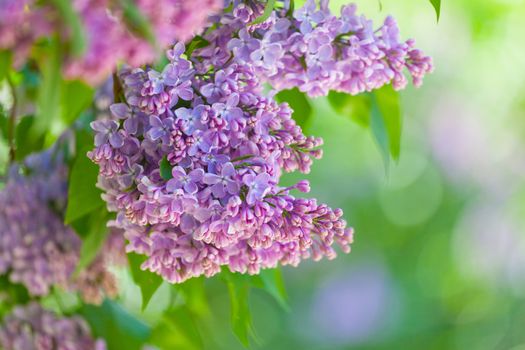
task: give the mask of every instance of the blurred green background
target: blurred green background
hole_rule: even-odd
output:
[[[252,314],[258,341],[252,347],[257,349],[525,349],[525,155],[525,44],[525,0],[443,0],[439,25],[429,1],[359,0],[359,10],[379,23],[387,14],[395,15],[404,38],[415,37],[418,46],[434,58],[435,70],[420,89],[409,88],[401,93],[403,105],[403,132],[401,158],[386,175],[381,155],[369,132],[348,118],[334,112],[325,97],[313,101],[314,115],[307,125],[306,133],[325,138],[324,157],[315,163],[311,174],[286,176],[285,183],[305,178],[311,181],[312,195],[334,207],[343,207],[348,222],[356,231],[352,252],[333,261],[305,262],[300,268],[283,268],[291,310],[285,311],[263,291],[253,290],[251,300]],[[201,325],[206,347],[210,349],[243,349],[230,330],[228,290],[217,278],[206,281],[206,292],[211,304],[209,310],[203,306],[208,321]],[[121,272],[120,278],[123,285],[121,299],[126,308],[154,325],[169,301],[170,287],[166,284],[156,293],[144,314],[140,310],[140,294],[127,273]],[[344,2],[340,0],[331,3],[335,10]]]
[[[403,103],[403,132],[401,157],[386,177],[380,153],[369,131],[333,111],[324,97],[313,101],[315,112],[306,132],[325,138],[324,157],[315,163],[311,174],[305,177],[311,181],[313,196],[330,205],[343,208],[348,222],[356,231],[352,253],[331,261],[303,263],[299,268],[283,268],[291,310],[285,313],[268,295],[255,291],[252,296],[252,311],[259,342],[254,348],[271,349],[525,349],[525,146],[525,0],[444,0],[439,24],[428,1],[380,0],[357,1],[360,11],[378,22],[390,13],[397,19],[403,38],[414,37],[418,46],[434,58],[435,70],[420,89],[409,88],[401,94]],[[211,321],[215,340],[207,347],[225,349],[242,348],[228,330],[228,298],[226,289],[212,280],[208,290],[213,306]],[[304,176],[294,175],[286,178],[289,183]],[[330,5],[336,10],[344,2],[340,0]],[[161,291],[150,304],[160,303]]]

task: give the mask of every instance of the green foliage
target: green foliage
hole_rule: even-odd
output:
[[[60,115],[61,89],[62,80],[60,72],[62,59],[62,49],[58,38],[54,38],[45,49],[42,59],[41,72],[42,79],[37,98],[36,105],[36,118],[31,131],[31,137],[37,137],[49,130],[53,120]]]
[[[275,268],[273,269],[267,269],[261,270],[260,274],[252,277],[256,280],[260,280],[263,284],[258,287],[266,291],[284,310],[289,311],[288,298],[282,272],[280,268]]]
[[[5,140],[7,140],[8,131],[8,118],[4,110],[0,104],[0,136]]]
[[[79,220],[72,224],[78,234],[83,238],[80,254],[79,261],[76,267],[75,276],[82,270],[90,265],[97,256],[107,237],[108,232],[107,223],[111,216],[103,206],[99,209],[94,211],[87,215],[83,220]]]
[[[191,41],[188,45],[186,51],[186,56],[190,56],[193,51],[197,49],[203,48],[209,45],[210,43],[200,35],[196,35]]]
[[[232,330],[242,344],[246,347],[250,347],[250,339],[255,339],[256,337],[253,326],[249,303],[250,280],[250,276],[239,274],[240,273],[222,272],[227,286],[230,298],[231,308],[231,320]]]
[[[371,129],[372,134],[378,146],[387,169],[391,158],[397,161],[400,155],[401,133],[402,124],[400,103],[398,93],[390,86],[386,86],[372,92],[356,96],[351,96],[346,94],[331,92],[327,98],[335,111],[355,121],[360,125]]]
[[[77,80],[63,82],[61,101],[62,109],[61,114],[63,122],[67,125],[71,125],[86,108],[91,105],[94,94],[94,89],[82,82]]]
[[[162,278],[156,274],[149,271],[143,271],[141,268],[142,263],[146,260],[146,256],[140,255],[133,253],[127,253],[129,265],[133,280],[138,287],[140,288],[142,297],[142,311],[144,311],[152,297],[157,290],[163,282]]]
[[[344,93],[331,91],[328,96],[328,100],[333,108],[337,113],[348,117],[363,127],[370,127],[370,120],[371,100],[369,95],[365,94],[354,96]]]
[[[40,133],[33,137],[30,133],[35,123],[35,117],[31,115],[28,115],[21,118],[16,127],[15,134],[16,160],[21,161],[28,155],[41,149],[44,143],[44,134]]]
[[[60,14],[62,19],[70,30],[71,32],[71,38],[70,43],[71,47],[71,52],[76,56],[80,56],[84,53],[86,46],[86,40],[85,35],[83,30],[82,21],[78,13],[74,10],[72,2],[69,0],[51,0],[52,4],[57,8]]]
[[[114,302],[107,300],[101,306],[87,305],[83,305],[79,311],[89,324],[94,336],[104,338],[107,344],[108,350],[140,350],[142,347],[151,336],[151,331],[149,327],[129,314],[120,306]]]
[[[166,180],[166,181],[171,179],[172,177],[172,167],[168,160],[166,156],[165,156],[161,159],[160,164],[160,174],[163,179]]]
[[[267,0],[264,10],[263,14],[250,23],[251,25],[263,23],[265,21],[270,17],[275,6],[276,0]]]
[[[440,16],[441,4],[441,0],[429,0],[432,5],[434,7],[436,14],[437,20],[439,23]]]
[[[195,317],[186,306],[178,306],[172,308],[163,314],[162,318],[158,325],[152,330],[152,334],[150,342],[161,349],[181,349],[194,350],[203,349],[203,340]]]
[[[68,202],[65,219],[65,223],[68,224],[98,208],[103,207],[104,203],[101,197],[102,191],[96,187],[98,172],[98,168],[86,155],[87,151],[91,149],[91,146],[85,146],[79,151],[70,171],[68,198]]]
[[[294,89],[284,90],[278,93],[276,97],[279,102],[287,102],[293,110],[293,118],[297,123],[300,126],[304,129],[308,124],[311,119],[312,115],[312,107],[305,94],[300,91],[296,88],[292,88]]]
[[[185,303],[186,307],[195,315],[201,318],[207,316],[210,312],[207,295],[206,294],[205,281],[205,277],[200,277],[196,278],[192,278],[179,285],[176,286],[176,290],[183,296]]]
[[[12,55],[10,51],[9,51],[3,50],[5,51],[0,51],[0,81],[2,81],[7,75],[9,71],[11,65]]]

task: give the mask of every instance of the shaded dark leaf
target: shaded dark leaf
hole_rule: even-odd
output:
[[[108,350],[140,350],[150,337],[151,331],[149,327],[125,311],[121,306],[112,301],[106,300],[101,306],[87,305],[83,305],[79,312],[89,324],[95,337],[100,337],[105,339]]]
[[[312,115],[312,108],[305,94],[300,91],[296,88],[288,90],[284,90],[278,93],[276,97],[279,102],[287,102],[293,110],[293,118],[297,123],[300,126],[304,129],[307,124],[311,119]]]
[[[102,191],[96,187],[98,172],[98,168],[86,155],[91,146],[84,146],[78,153],[72,167],[69,180],[68,203],[66,211],[65,222],[70,223],[79,218],[96,209],[104,206],[104,202],[101,197]]]
[[[166,180],[166,181],[171,179],[172,177],[172,167],[168,160],[166,156],[164,156],[161,161],[160,164],[160,174],[163,179]]]

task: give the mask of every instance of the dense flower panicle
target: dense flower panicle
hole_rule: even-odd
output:
[[[76,316],[70,317],[61,317],[49,311],[45,310],[35,301],[25,306],[19,306],[14,309],[12,313],[4,318],[3,322],[0,326],[0,345],[2,349],[11,350],[106,350],[106,343],[101,339],[94,339],[86,322],[81,318]]]
[[[280,264],[297,266],[302,259],[335,258],[334,242],[348,253],[353,231],[347,227],[340,210],[333,210],[313,199],[298,199],[289,193],[295,189],[308,193],[309,187],[305,180],[287,189],[278,185],[281,173],[295,171],[309,172],[312,159],[321,157],[321,139],[305,136],[291,117],[292,111],[286,103],[280,104],[262,93],[262,83],[254,66],[232,62],[208,70],[203,74],[198,73],[193,64],[200,56],[183,57],[184,45],[179,43],[167,54],[169,62],[162,71],[124,68],[120,75],[126,101],[111,105],[112,119],[99,119],[91,124],[95,132],[95,149],[87,155],[100,167],[99,185],[103,190],[109,209],[118,213],[115,225],[122,229],[129,243],[126,250],[149,256],[142,267],[160,275],[170,282],[178,283],[195,276],[213,276],[224,265],[237,272],[256,274],[262,268],[275,267]]]
[[[347,227],[340,209],[334,210],[314,199],[295,198],[291,190],[309,191],[308,182],[302,181],[291,187],[281,187],[279,183],[282,172],[309,172],[313,160],[321,157],[322,139],[306,136],[291,117],[292,111],[288,104],[276,102],[272,95],[263,92],[267,82],[276,90],[298,87],[311,96],[327,94],[330,89],[354,94],[375,89],[390,83],[398,90],[407,84],[403,70],[407,69],[417,86],[432,67],[430,59],[414,48],[414,41],[400,42],[395,21],[390,18],[376,31],[369,20],[356,14],[355,5],[343,7],[341,17],[331,15],[324,0],[318,8],[312,0],[291,15],[286,7],[275,10],[267,20],[255,25],[250,24],[265,11],[262,3],[233,1],[223,15],[214,17],[213,29],[206,32],[200,42],[187,50],[181,42],[167,52],[168,63],[160,72],[152,68],[123,68],[118,76],[124,92],[110,108],[111,116],[91,123],[95,133],[95,149],[87,155],[100,167],[99,185],[110,210],[117,212],[116,226],[122,229],[128,242],[127,250],[148,256],[141,268],[155,272],[174,284],[199,275],[213,276],[225,265],[232,271],[255,274],[262,268],[299,264],[302,259],[335,258],[334,242],[348,253],[353,231]]]
[[[110,0],[72,0],[72,6],[81,19],[87,43],[85,52],[79,57],[72,55],[66,58],[64,72],[68,78],[81,78],[93,84],[97,84],[103,81],[119,62],[123,61],[131,65],[136,66],[155,61],[157,49],[148,40],[133,33],[126,24],[125,10]],[[15,66],[19,67],[27,58],[31,47],[37,39],[48,36],[54,31],[64,33],[64,24],[56,9],[50,6],[42,6],[33,0],[6,0],[0,2],[0,48],[13,50],[15,54]],[[140,0],[135,2],[138,10],[150,23],[157,45],[162,48],[172,45],[174,40],[185,41],[201,31],[208,22],[208,17],[221,9],[223,4],[221,0]]]
[[[79,259],[81,241],[74,231],[64,224],[60,213],[64,213],[67,195],[67,169],[59,161],[53,160],[52,150],[28,157],[25,164],[28,175],[20,175],[18,166],[13,168],[5,188],[0,193],[0,275],[8,274],[10,281],[24,285],[32,296],[46,296],[54,285],[65,289],[79,291],[86,302],[101,303],[104,296],[116,296],[116,282],[112,274],[105,268],[110,264],[111,256],[118,256],[123,250],[121,234],[114,233],[110,235],[104,248],[91,265],[76,278],[71,278]]]
[[[328,8],[328,1],[321,1],[319,8],[313,0],[308,0],[302,8],[295,10],[291,17],[287,8],[275,11],[263,26],[250,24],[254,16],[260,15],[260,8],[253,4],[238,3],[231,13],[225,14],[220,20],[220,28],[204,37],[213,44],[202,49],[200,53],[210,59],[211,64],[220,66],[233,55],[236,62],[255,66],[257,74],[274,88],[280,90],[296,87],[311,96],[325,95],[331,90],[355,94],[376,89],[391,82],[395,89],[403,89],[407,84],[407,79],[404,73],[405,68],[412,78],[413,83],[417,86],[421,84],[423,76],[432,71],[431,59],[415,48],[413,39],[403,42],[399,40],[399,30],[393,17],[387,17],[381,27],[375,29],[372,22],[356,12],[355,4],[343,6],[340,17],[331,14]],[[202,65],[203,70],[208,68]]]

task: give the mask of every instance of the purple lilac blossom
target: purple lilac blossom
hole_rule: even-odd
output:
[[[250,25],[253,16],[239,16],[239,13],[257,13],[258,7],[252,4],[244,4],[236,6],[231,13],[224,14],[216,31],[204,36],[212,45],[201,49],[201,54],[209,57],[213,64],[219,66],[232,57],[240,64],[253,65],[259,78],[267,82],[276,90],[281,90],[296,87],[313,97],[325,95],[332,90],[348,93],[353,95],[378,88],[391,83],[396,90],[404,89],[408,82],[404,70],[408,72],[415,86],[421,85],[423,77],[433,69],[431,59],[414,47],[414,40],[400,41],[399,30],[393,17],[387,17],[379,28],[374,28],[372,22],[356,12],[357,8],[354,4],[343,6],[339,17],[331,14],[327,7],[328,1],[322,1],[318,7],[314,0],[308,0],[304,6],[294,11],[293,17],[288,16],[286,8],[274,11],[263,27]],[[217,56],[217,52],[225,53]]]
[[[309,172],[313,159],[321,156],[322,139],[305,136],[291,117],[292,111],[286,103],[280,104],[265,94],[255,66],[231,61],[219,67],[212,67],[211,59],[196,53],[184,59],[180,43],[168,52],[169,66],[177,65],[177,75],[169,78],[192,88],[191,100],[172,104],[174,91],[165,86],[157,91],[169,95],[153,109],[146,103],[136,103],[152,96],[146,87],[152,86],[151,79],[161,79],[172,70],[151,73],[153,68],[124,68],[119,75],[128,104],[127,109],[120,105],[112,108],[120,110],[113,117],[124,143],[138,146],[131,152],[125,152],[123,147],[115,147],[109,140],[97,147],[87,155],[99,166],[99,185],[104,191],[103,197],[110,210],[118,214],[114,225],[123,230],[128,243],[126,250],[148,256],[141,268],[157,273],[169,282],[178,283],[199,275],[212,276],[226,266],[232,271],[255,274],[261,269],[285,265],[297,266],[303,259],[335,258],[334,243],[349,253],[353,229],[347,228],[340,209],[333,209],[312,199],[295,198],[290,192],[295,189],[305,192],[309,190],[308,182],[303,180],[291,187],[278,186],[281,173],[296,171]],[[176,120],[161,138],[150,137],[163,122],[172,119]],[[136,133],[126,132],[126,119],[135,114],[138,125]],[[161,176],[160,165],[165,158],[171,165],[170,179]],[[96,128],[96,135],[105,133]]]
[[[16,165],[12,168],[5,188],[0,191],[0,275],[6,274],[11,282],[24,285],[31,296],[44,296],[50,293],[51,288],[56,286],[67,290],[78,291],[86,302],[100,304],[105,296],[114,297],[117,292],[115,277],[106,269],[112,259],[123,255],[124,247],[119,247],[119,241],[123,243],[122,235],[114,232],[110,234],[101,252],[89,266],[73,279],[73,274],[80,257],[81,241],[74,231],[63,223],[63,213],[65,213],[67,194],[67,169],[56,154],[56,147],[48,151],[28,157],[23,165]],[[28,174],[22,176],[19,170],[23,167]]]
[[[78,316],[62,317],[50,311],[44,310],[37,302],[32,302],[28,305],[15,307],[11,314],[5,317],[2,324],[0,324],[0,346],[6,350],[105,350],[106,346],[105,341],[101,339],[94,339],[88,325],[83,319]]]

